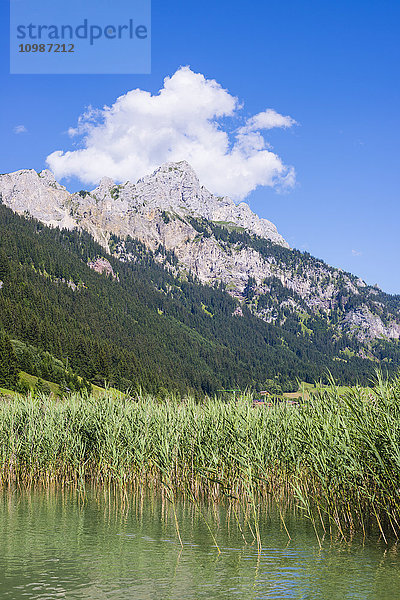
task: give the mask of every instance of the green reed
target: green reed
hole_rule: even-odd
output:
[[[262,500],[281,502],[285,498],[294,498],[318,528],[325,530],[334,526],[345,535],[357,529],[366,531],[374,524],[384,537],[398,535],[400,528],[400,379],[390,383],[379,378],[373,390],[334,388],[316,389],[315,394],[297,407],[282,403],[272,407],[253,407],[249,397],[224,403],[207,397],[201,404],[191,398],[160,401],[144,395],[135,399],[113,397],[107,393],[100,397],[72,396],[66,399],[19,397],[0,400],[0,485],[27,485],[56,483],[84,486],[87,482],[125,486],[154,486],[165,492],[172,502],[177,492],[195,503],[204,498],[215,501],[228,498],[238,505],[250,507],[254,513],[253,526],[254,539],[260,544],[260,536],[257,527],[257,512]]]

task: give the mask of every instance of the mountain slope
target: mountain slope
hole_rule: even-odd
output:
[[[277,327],[255,317],[245,305],[240,309],[238,302],[222,289],[204,285],[189,276],[184,279],[173,274],[176,257],[161,246],[154,254],[138,241],[128,239],[122,242],[131,259],[125,263],[105,253],[87,232],[49,228],[35,220],[19,216],[0,204],[0,326],[13,338],[48,351],[55,357],[69,362],[71,369],[93,383],[104,384],[104,379],[122,388],[129,386],[157,392],[166,389],[212,392],[225,387],[263,386],[267,379],[276,377],[286,390],[294,389],[296,377],[309,381],[326,376],[326,367],[342,382],[366,381],[373,371],[373,362],[349,355],[345,360],[335,360],[350,341],[345,336],[335,340],[323,333],[310,340],[309,336],[298,331],[295,324],[288,322],[285,327]],[[392,367],[399,363],[394,355]]]
[[[239,330],[238,321],[255,316],[253,336],[266,327],[286,344],[288,351],[309,364],[309,372],[321,374],[320,364],[340,372],[338,363],[342,363],[342,376],[347,377],[349,360],[357,356],[375,361],[385,360],[394,368],[398,363],[398,340],[400,336],[400,300],[398,296],[390,296],[350,274],[334,268],[309,255],[290,248],[271,222],[256,216],[245,203],[237,205],[227,198],[215,197],[201,185],[191,167],[185,161],[178,163],[167,163],[135,184],[129,182],[117,185],[105,177],[96,189],[72,194],[57,183],[50,172],[21,171],[0,176],[0,193],[4,204],[23,215],[30,214],[46,224],[89,232],[101,247],[91,253],[91,261],[102,253],[110,252],[117,260],[114,270],[121,271],[121,263],[138,270],[151,261],[151,269],[157,268],[163,283],[154,285],[161,294],[171,296],[179,303],[183,302],[181,290],[187,280],[224,288],[231,295],[229,314],[236,318],[233,339]],[[206,308],[208,302],[198,299],[204,315],[214,314]],[[219,337],[215,331],[205,337],[211,345]],[[199,296],[210,294],[208,286],[199,286]],[[227,321],[221,325],[222,329],[233,326]],[[169,276],[174,282],[165,283]]]

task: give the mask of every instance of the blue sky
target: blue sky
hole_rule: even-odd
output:
[[[42,169],[49,154],[56,150],[68,151],[74,147],[67,131],[89,105],[100,108],[114,103],[118,97],[135,88],[142,88],[156,95],[167,75],[171,76],[183,64],[210,79],[214,79],[244,104],[243,114],[248,117],[271,108],[283,115],[290,115],[299,124],[288,129],[271,129],[264,136],[285,164],[295,167],[297,184],[284,194],[270,187],[259,187],[248,196],[252,210],[274,222],[291,245],[308,251],[331,264],[360,275],[370,284],[378,283],[385,291],[400,293],[400,271],[398,267],[400,240],[397,230],[400,219],[399,194],[399,85],[400,44],[399,37],[400,1],[320,1],[210,2],[194,3],[172,0],[168,3],[152,0],[152,74],[146,75],[9,75],[8,54],[8,2],[0,0],[2,8],[0,46],[1,66],[0,127],[2,143],[0,171],[7,172],[24,168]],[[75,179],[66,186],[74,189],[82,187]],[[25,126],[26,132],[15,133],[16,126]]]

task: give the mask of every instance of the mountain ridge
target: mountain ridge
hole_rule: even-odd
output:
[[[71,228],[83,222],[85,210],[93,199],[95,204],[101,204],[103,213],[115,213],[132,216],[132,211],[138,212],[142,207],[149,211],[157,209],[164,211],[173,210],[180,214],[192,214],[214,221],[229,221],[254,233],[287,247],[287,243],[279,233],[271,222],[256,215],[244,201],[237,204],[227,197],[217,197],[201,186],[196,174],[186,161],[175,163],[165,163],[151,174],[138,180],[135,184],[128,181],[123,184],[116,184],[110,177],[103,177],[98,186],[89,192],[79,192],[70,194],[65,187],[59,184],[50,170],[46,169],[38,173],[33,170],[22,170],[7,174],[0,175],[0,190],[5,204],[20,214],[27,210],[36,218],[49,225]],[[50,195],[46,203],[46,189]],[[101,244],[102,235],[98,240]]]
[[[49,225],[87,231],[109,252],[124,261],[132,260],[126,242],[128,238],[137,239],[154,253],[160,245],[176,257],[173,265],[160,253],[156,258],[181,278],[192,272],[202,283],[210,285],[223,283],[226,289],[241,305],[246,304],[253,313],[264,321],[284,326],[288,319],[294,317],[301,322],[301,332],[313,331],[315,321],[322,318],[333,335],[351,335],[366,346],[362,353],[371,353],[371,342],[377,339],[398,340],[400,336],[400,304],[397,297],[386,294],[378,288],[369,286],[360,278],[328,265],[321,260],[291,248],[270,221],[260,218],[244,203],[236,204],[228,198],[216,197],[201,185],[194,171],[185,160],[178,163],[165,163],[153,173],[133,183],[116,184],[105,176],[95,189],[71,194],[57,182],[50,171],[23,170],[0,176],[0,191],[3,203],[20,214],[29,214]]]

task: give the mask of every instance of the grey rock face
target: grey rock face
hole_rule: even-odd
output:
[[[88,266],[92,269],[98,273],[102,274],[106,274],[114,279],[118,280],[118,276],[115,273],[110,262],[106,258],[102,257],[97,257],[94,261],[89,261]]]
[[[70,196],[69,192],[62,186],[56,182],[53,175],[50,171],[46,170],[39,173],[33,170],[22,170],[10,174],[0,175],[0,191],[3,203],[19,214],[27,213],[33,216],[49,225],[70,228],[74,227],[75,223],[69,214],[68,203]]]
[[[161,236],[165,235],[170,247],[187,239],[194,230],[190,227],[181,227],[176,221],[176,217],[181,217],[181,224],[190,216],[201,217],[214,222],[229,222],[250,232],[261,236],[288,248],[288,245],[272,223],[255,215],[245,203],[236,204],[228,198],[216,197],[201,185],[195,173],[187,162],[183,161],[178,163],[165,163],[151,175],[140,180],[135,184],[128,182],[116,186],[111,179],[105,177],[95,189],[83,199],[76,194],[72,194],[72,201],[76,209],[75,217],[88,228],[92,228],[93,234],[98,229],[96,236],[100,241],[103,237],[102,232],[111,232],[118,235],[130,235],[139,239],[150,246],[158,244]],[[162,226],[166,224],[161,213],[168,213],[176,223],[167,228]]]
[[[142,179],[137,183],[136,188],[138,195],[145,205],[151,208],[175,212],[184,217],[188,215],[200,216],[214,222],[229,222],[283,246],[288,247],[287,243],[278,232],[274,224],[267,220],[259,218],[249,207],[246,203],[235,204],[229,197],[216,197],[200,184],[196,174],[186,161],[176,163],[167,163],[163,165],[151,175]]]
[[[364,342],[369,340],[378,338],[391,339],[400,339],[400,322],[392,320],[389,324],[385,325],[379,315],[372,313],[370,309],[366,306],[362,306],[347,313],[343,319],[343,323],[344,329],[352,331],[356,336],[359,341]]]

